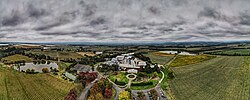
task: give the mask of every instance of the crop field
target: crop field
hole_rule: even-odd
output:
[[[249,56],[250,54],[250,49],[236,49],[232,50],[226,50],[220,51],[210,52],[211,54],[220,55],[245,55]]]
[[[182,66],[187,65],[193,64],[201,62],[208,60],[209,60],[216,57],[217,56],[203,55],[197,55],[193,56],[187,55],[178,55],[176,58],[170,65],[172,67]]]
[[[32,59],[26,56],[21,55],[17,54],[15,55],[9,56],[1,59],[1,61],[4,61],[4,63],[8,63],[17,61],[21,61],[24,60],[26,62],[32,62]]]
[[[175,78],[174,79],[170,81],[170,87],[174,97],[178,100],[249,100],[250,96],[250,62],[250,57],[228,56],[221,56],[204,62],[191,65],[184,66],[178,67],[172,67],[173,70],[175,74]]]
[[[175,56],[170,54],[165,53],[155,52],[150,52],[147,54],[145,54],[143,55],[149,57],[152,61],[153,62],[164,65],[165,64],[169,61]]]
[[[79,54],[74,52],[70,52],[58,51],[27,51],[26,53],[39,54],[43,54],[47,56],[55,57],[56,59],[57,55],[57,52],[58,52],[59,58],[62,60],[67,59],[71,59],[69,58],[76,59],[84,57],[83,56]]]
[[[0,65],[0,100],[48,100],[61,100],[66,96],[70,89],[74,88],[74,84],[68,83],[62,80],[55,78],[54,77],[47,74],[28,74],[17,72],[16,71],[5,68]]]

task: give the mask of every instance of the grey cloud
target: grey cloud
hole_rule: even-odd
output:
[[[2,25],[7,26],[15,26],[19,24],[24,20],[21,16],[20,12],[16,10],[12,10],[11,15],[7,16],[4,17],[2,23]]]
[[[240,24],[243,24],[243,25],[250,25],[250,13],[248,14],[247,13],[242,13],[240,17],[241,18]],[[250,12],[250,11],[249,11]]]
[[[52,0],[0,0],[0,12],[2,12],[0,16],[0,33],[7,33],[11,35],[1,35],[1,37],[14,37],[12,38],[2,38],[8,41],[14,41],[18,40],[27,41],[50,41],[80,41],[84,40],[89,41],[118,41],[123,40],[140,41],[144,40],[151,41],[162,39],[165,41],[174,41],[189,40],[193,41],[205,39],[208,40],[219,40],[223,37],[223,40],[240,39],[246,39],[249,33],[250,25],[249,0],[239,0],[235,1],[223,0],[148,0]],[[17,36],[15,40],[15,35]]]
[[[98,18],[91,21],[90,24],[91,25],[93,25],[104,24],[106,21],[104,17],[98,17]]]
[[[42,8],[38,8],[31,4],[29,4],[27,10],[28,13],[30,17],[31,17],[40,18],[38,17],[44,16],[49,14],[46,10]]]
[[[148,8],[149,11],[154,14],[160,14],[160,12],[157,7],[151,6],[153,7]]]
[[[201,11],[198,15],[198,17],[208,17],[209,18],[220,19],[221,17],[220,13],[216,11],[216,9],[208,7],[205,7],[203,11]]]

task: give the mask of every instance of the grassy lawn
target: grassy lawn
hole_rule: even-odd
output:
[[[48,74],[28,74],[22,73],[6,68],[2,67],[2,65],[0,65],[0,100],[46,100],[44,99],[51,100],[62,100],[69,91],[70,89],[74,88],[74,85],[59,79],[55,78],[52,76]]]
[[[216,57],[217,56],[203,55],[190,56],[188,55],[178,55],[176,58],[170,65],[172,67],[182,66],[187,65],[193,64],[201,62],[208,60],[209,60]]]
[[[167,73],[168,75],[168,70],[169,69],[165,68],[162,70],[164,74],[164,78],[160,84],[160,85],[163,90],[167,89],[169,85],[168,80],[167,76],[168,78]],[[162,76],[162,74],[160,73],[161,75],[158,76]]]
[[[129,80],[127,79],[125,73],[121,72],[117,72],[119,73],[116,75],[112,74],[108,77],[111,81],[115,82],[116,78],[118,80],[116,81],[125,82],[127,84]]]
[[[147,82],[153,82],[153,85],[139,86],[131,86],[130,88],[133,90],[143,90],[152,88],[156,86],[159,81],[160,80],[150,80]]]
[[[72,64],[73,63],[61,62],[56,63],[58,64],[59,70],[64,70]]]
[[[250,93],[249,95],[250,89],[250,66],[250,57],[228,56],[222,56],[200,63],[179,67],[171,67],[174,71],[175,75],[174,79],[170,81],[170,87],[176,100],[187,100],[187,98],[190,100],[244,100],[248,100],[250,97]]]
[[[227,50],[219,51],[211,52],[211,54],[222,55],[250,55],[250,49],[236,49],[232,50]]]
[[[4,63],[8,63],[17,61],[21,61],[24,60],[26,62],[32,62],[32,59],[26,56],[21,55],[17,54],[15,55],[9,56],[1,59],[1,61],[4,61]]]
[[[66,58],[71,59],[69,58],[76,59],[84,57],[83,56],[79,54],[74,52],[69,52],[59,51],[28,51],[25,53],[39,54],[44,54],[44,55],[56,58],[57,56],[57,52],[58,52],[59,57],[61,60],[68,59]]]
[[[157,63],[163,65],[169,61],[175,56],[170,54],[158,52],[150,52],[147,54],[145,54],[143,55],[148,57],[153,61],[151,62]]]

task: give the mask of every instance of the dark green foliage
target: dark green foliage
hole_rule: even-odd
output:
[[[153,82],[143,82],[139,83],[131,83],[131,86],[142,86],[153,85]]]
[[[126,85],[126,83],[125,82],[117,81],[117,78],[114,83],[118,85]]]

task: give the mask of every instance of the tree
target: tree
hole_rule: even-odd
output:
[[[110,89],[111,88],[107,88],[109,87],[107,86],[104,92],[104,97],[107,98],[111,98],[112,97],[112,88]]]
[[[120,92],[118,99],[119,100],[131,100],[130,95],[131,94],[127,91],[124,91]]]
[[[31,71],[32,70],[28,69],[27,68],[26,73],[30,73]]]
[[[48,73],[49,72],[48,68],[43,68],[42,71],[44,73]]]
[[[31,73],[35,73],[35,70],[33,69],[31,69]]]

